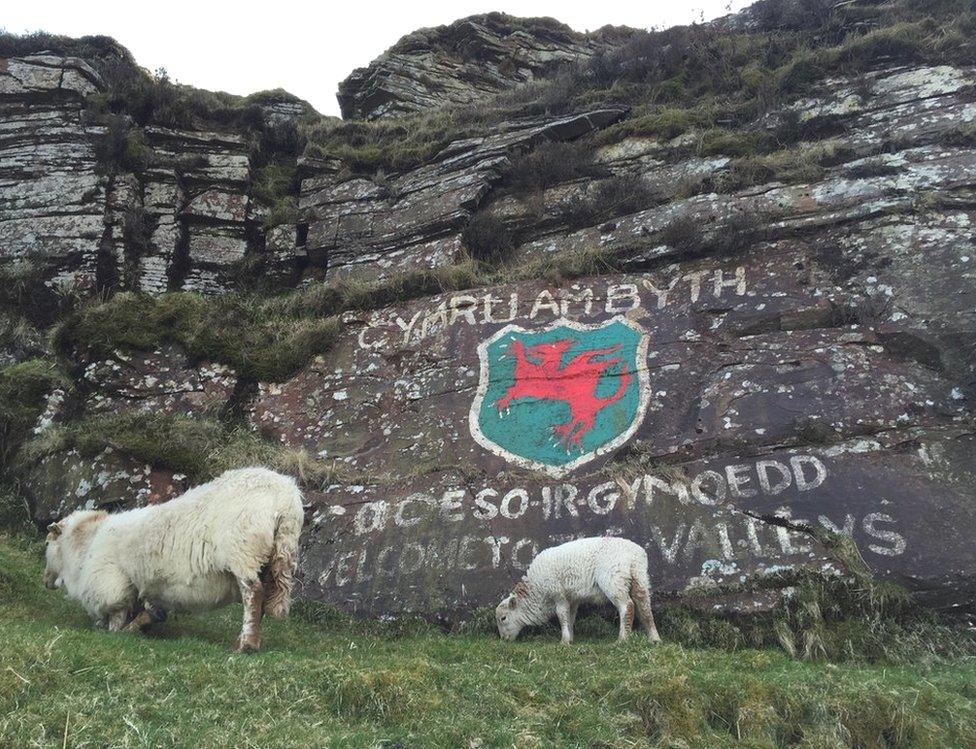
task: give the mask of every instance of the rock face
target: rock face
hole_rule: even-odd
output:
[[[89,64],[76,58],[44,54],[0,60],[0,115],[5,125],[0,141],[0,265],[29,262],[45,270],[47,285],[85,289],[111,287],[159,293],[179,289],[213,293],[225,291],[234,267],[243,260],[247,249],[246,230],[251,217],[247,189],[251,171],[247,148],[241,135],[147,127],[144,132],[150,165],[138,173],[120,171],[106,177],[106,164],[100,163],[98,150],[108,137],[106,127],[86,124],[84,97],[105,90],[105,84]],[[148,235],[143,244],[125,240],[136,224]]]
[[[367,311],[345,312],[335,346],[282,382],[256,382],[209,357],[191,359],[174,343],[89,360],[75,351],[74,391],[51,399],[38,427],[113,414],[206,415],[341,467],[332,486],[306,485],[311,519],[303,539],[300,594],[367,614],[419,613],[453,618],[498,601],[542,548],[579,535],[624,534],[648,548],[656,592],[664,596],[706,591],[747,611],[770,603],[753,582],[784,569],[834,570],[839,565],[817,529],[850,535],[875,573],[904,584],[934,607],[971,610],[976,596],[976,432],[972,405],[976,396],[976,69],[962,65],[894,65],[886,58],[866,74],[817,81],[721,141],[695,130],[671,139],[644,134],[624,107],[599,106],[484,125],[481,137],[456,139],[428,162],[401,174],[354,174],[336,158],[308,158],[298,164],[300,216],[267,229],[252,199],[255,179],[247,139],[224,131],[143,128],[154,157],[143,170],[103,172],[94,155],[107,129],[86,124],[81,98],[105,85],[84,61],[40,54],[7,61],[0,71],[0,264],[27,258],[50,265],[48,278],[107,288],[226,292],[239,265],[259,258],[267,281],[278,287],[368,281],[386,298],[415,271],[442,271],[469,257],[465,230],[476,216],[512,238],[510,253],[483,286],[408,299]],[[372,119],[460,101],[547,74],[555,63],[591,55],[599,43],[557,26],[507,24],[488,16],[411,37],[343,84],[346,112]],[[111,450],[51,454],[22,477],[40,523],[76,507],[157,502],[184,488],[185,478]],[[522,156],[551,143],[585,152],[598,169],[565,171],[521,192],[510,179]],[[3,362],[47,354],[28,330],[13,343],[17,319],[5,309]],[[291,122],[305,115],[296,107],[277,107],[261,116]],[[137,248],[130,240],[135,221],[149,238]],[[589,256],[586,275],[566,270]]]
[[[264,387],[254,403],[254,421],[267,435],[347,462],[363,484],[333,487],[320,498],[303,563],[308,593],[371,613],[391,609],[450,612],[490,603],[515,581],[536,550],[575,535],[624,534],[649,547],[654,582],[660,591],[680,591],[703,582],[728,583],[798,562],[825,565],[825,555],[802,531],[776,526],[766,516],[779,516],[853,534],[871,565],[944,603],[962,602],[976,579],[968,529],[974,520],[973,431],[963,397],[951,380],[886,346],[878,332],[860,325],[832,326],[825,322],[827,284],[810,283],[821,271],[816,258],[788,248],[762,245],[737,262],[704,261],[674,266],[664,273],[588,279],[567,286],[523,285],[448,296],[348,320],[349,337],[329,362],[321,361],[288,383]],[[938,517],[920,510],[917,496],[940,496]]]
[[[559,284],[526,283],[430,298],[404,307],[346,317],[348,335],[331,358],[318,361],[289,382],[263,386],[252,406],[252,421],[266,436],[346,462],[361,482],[312,495],[318,509],[304,547],[305,594],[368,613],[408,610],[447,615],[494,602],[521,574],[537,549],[579,535],[625,534],[648,547],[656,589],[665,593],[733,583],[797,564],[828,568],[833,562],[806,530],[813,526],[852,535],[873,570],[907,585],[928,602],[943,607],[969,606],[976,588],[976,558],[970,540],[976,509],[976,442],[970,404],[975,394],[976,280],[971,198],[976,168],[958,125],[974,119],[970,69],[938,67],[878,71],[860,82],[856,98],[848,80],[827,80],[808,97],[769,119],[770,129],[797,111],[802,122],[828,119],[843,149],[812,184],[769,183],[726,194],[707,191],[575,230],[563,205],[597,187],[592,179],[557,185],[529,201],[489,194],[480,203],[526,238],[515,254],[524,260],[616,246],[638,273]],[[629,139],[599,151],[597,157],[614,175],[638,175],[655,199],[681,180],[720,179],[738,167],[731,156],[696,156],[686,140]],[[656,239],[678,224],[697,236],[670,244]],[[391,269],[415,267],[413,259],[390,252]]]
[[[137,354],[116,353],[116,358],[95,360],[84,368],[78,385],[85,391],[85,409],[87,413],[127,413],[160,414],[191,416],[219,412],[231,398],[238,380],[234,371],[224,365],[202,362],[191,365],[186,356],[173,345],[156,351]]]
[[[94,456],[83,455],[74,450],[46,457],[29,470],[27,489],[33,505],[35,518],[40,526],[54,521],[77,509],[124,509],[158,503],[174,498],[188,489],[186,477],[164,470],[157,469],[122,455],[110,448]]]
[[[458,261],[464,249],[460,235],[474,212],[510,163],[510,156],[526,150],[543,141],[569,141],[613,123],[623,114],[623,110],[605,109],[569,116],[510,123],[485,137],[454,141],[439,154],[436,162],[380,184],[361,178],[338,181],[334,175],[304,180],[299,206],[310,216],[306,248],[311,263],[326,268],[329,276],[343,275],[372,280],[407,271],[450,265]]]
[[[357,69],[339,84],[338,98],[343,118],[372,120],[422,111],[447,104],[469,104],[476,99],[506,90],[553,72],[562,64],[578,62],[609,46],[609,40],[597,35],[588,37],[550,19],[517,19],[501,14],[493,13],[459,20],[451,25],[417,31],[405,37],[365,68]]]
[[[97,73],[84,60],[41,54],[19,59],[0,60],[0,119],[4,123],[0,145],[0,262],[24,260],[52,265],[52,280],[93,286],[106,208],[105,191],[96,172],[94,145],[103,129],[85,125],[82,117],[83,97],[104,87]]]
[[[149,170],[144,188],[145,209],[155,223],[151,243],[151,251],[139,260],[139,289],[156,292],[171,288],[216,293],[226,289],[226,273],[243,260],[247,249],[245,233],[249,212],[249,200],[246,190],[250,172],[247,150],[239,135],[205,132],[186,132],[160,128],[149,128],[147,134],[153,150],[175,166]]]

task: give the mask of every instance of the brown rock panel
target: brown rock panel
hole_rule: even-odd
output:
[[[939,605],[963,604],[976,582],[976,559],[966,541],[975,521],[972,494],[976,465],[971,414],[955,380],[944,371],[894,350],[879,330],[842,313],[862,290],[836,287],[837,258],[801,241],[758,244],[740,257],[683,262],[649,273],[586,279],[560,285],[535,282],[439,296],[372,313],[346,315],[347,332],[328,360],[320,358],[289,382],[262,386],[252,408],[252,422],[267,436],[344,462],[360,477],[358,486],[335,486],[320,497],[303,567],[308,594],[372,613],[404,609],[448,615],[491,602],[517,578],[535,550],[574,536],[614,533],[633,537],[651,552],[655,583],[663,593],[735,581],[790,566],[832,564],[827,553],[800,530],[780,527],[762,516],[786,517],[852,534],[874,570],[907,583]],[[495,341],[576,339],[572,351],[594,351],[614,342],[585,343],[615,324],[640,333],[643,344],[625,378],[618,364],[603,365],[595,380],[564,350],[548,365],[545,350],[528,348],[526,378],[506,373],[505,357],[522,360],[512,347],[492,349]],[[615,412],[607,440],[575,445],[555,428],[585,416],[587,404],[631,389],[640,394],[637,415]],[[526,394],[503,406],[499,397],[522,381]],[[595,353],[598,365],[616,354]]]
[[[153,352],[125,354],[118,351],[115,358],[95,361],[86,366],[82,375],[82,385],[86,391],[85,410],[91,413],[117,413],[124,412],[177,415],[194,415],[215,414],[225,407],[233,394],[238,379],[234,370],[224,365],[206,362],[190,365],[185,355],[172,345]]]
[[[928,603],[949,606],[970,601],[976,582],[976,556],[972,555],[969,530],[976,518],[970,498],[974,484],[972,444],[934,436],[913,450],[885,450],[877,442],[859,441],[824,450],[776,450],[737,460],[718,459],[670,468],[667,473],[596,474],[550,482],[512,474],[466,477],[450,472],[406,484],[333,488],[321,499],[303,543],[303,593],[365,613],[412,611],[451,617],[464,610],[496,603],[519,579],[538,550],[575,537],[608,534],[630,537],[648,550],[653,589],[658,593],[706,593],[720,585],[741,583],[797,566],[837,570],[837,563],[808,533],[764,519],[765,514],[853,536],[870,567],[919,591]],[[952,451],[961,449],[969,470],[965,483],[954,484],[952,475],[961,467]],[[736,598],[735,607],[763,607],[759,591]],[[935,505],[918,499],[938,497]]]

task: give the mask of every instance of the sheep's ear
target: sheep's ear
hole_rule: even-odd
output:
[[[517,602],[517,598],[514,594],[509,596],[507,600],[507,605],[510,610],[516,608]]]
[[[517,583],[513,591],[515,596],[519,598],[525,598],[528,594],[528,588],[527,584],[524,580]]]
[[[63,530],[61,524],[57,522],[49,524],[47,528],[48,533],[47,538],[48,541],[52,541],[58,539],[61,535]]]

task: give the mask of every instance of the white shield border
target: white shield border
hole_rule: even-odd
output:
[[[554,478],[562,478],[583,465],[614,450],[628,441],[643,422],[650,399],[649,376],[646,364],[649,336],[639,324],[620,314],[601,322],[589,324],[577,322],[561,317],[551,324],[542,328],[530,329],[514,324],[507,325],[478,345],[480,368],[478,388],[469,412],[469,428],[476,442],[490,452],[520,467],[542,472]],[[580,331],[593,331],[604,327],[615,322],[619,322],[629,327],[639,335],[635,364],[638,376],[638,405],[631,426],[612,440],[566,464],[559,466],[553,466],[514,454],[484,435],[479,424],[479,414],[487,391],[489,370],[488,347],[500,338],[511,332],[532,333],[543,333],[559,327],[564,327]]]

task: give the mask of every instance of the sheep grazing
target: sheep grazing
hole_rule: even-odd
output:
[[[79,601],[98,624],[111,630],[136,629],[163,618],[166,611],[199,611],[217,608],[239,599],[244,603],[243,625],[235,650],[257,650],[260,645],[262,615],[285,616],[289,611],[303,515],[302,496],[293,479],[263,468],[233,470],[166,503],[113,514],[102,511],[78,511],[48,528],[44,582],[49,588],[63,587],[69,598]]]
[[[495,609],[496,622],[500,636],[506,640],[514,640],[524,626],[544,624],[555,614],[560,623],[563,643],[571,643],[578,606],[582,603],[613,603],[619,614],[619,640],[625,640],[632,630],[635,612],[643,625],[651,642],[660,642],[650,604],[650,589],[647,555],[643,548],[624,538],[598,537],[575,540],[543,551],[532,562],[525,577]]]

